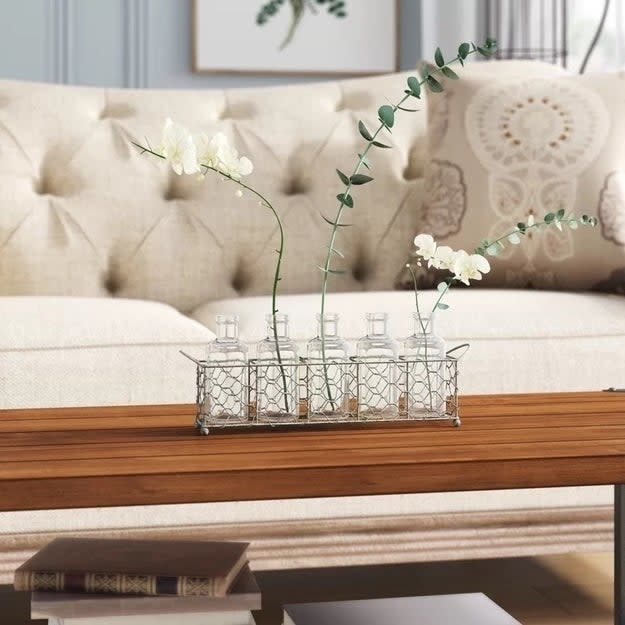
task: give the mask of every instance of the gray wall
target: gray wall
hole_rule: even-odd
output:
[[[256,76],[198,75],[191,72],[191,0],[0,0],[0,78],[14,78],[27,80],[108,86],[149,87],[221,87],[270,84],[311,80],[307,78],[288,76],[272,77]],[[400,56],[402,68],[412,68],[421,55],[421,0],[401,0],[401,33]],[[223,0],[253,2],[259,4],[260,0]]]

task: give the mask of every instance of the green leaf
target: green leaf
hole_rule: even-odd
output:
[[[445,310],[449,309],[449,305],[446,304],[441,302],[442,303],[438,303],[437,308],[443,310]]]
[[[346,175],[338,169],[336,169],[336,173],[337,173],[340,179],[343,184],[348,185],[350,181],[348,176]]]
[[[562,208],[557,211],[556,215],[558,219],[562,219],[565,215],[565,210],[566,209]]]
[[[339,201],[343,205],[345,205],[349,207],[349,208],[353,208],[354,204],[354,202],[352,196],[348,194],[341,193],[336,196]]]
[[[358,152],[358,156],[363,165],[368,169],[370,169],[370,163],[366,155],[359,153]]]
[[[439,81],[431,75],[427,75],[427,85],[430,90],[434,93],[439,93],[443,91],[443,87]]]
[[[550,224],[554,222],[556,218],[555,214],[553,213],[549,213],[544,216],[544,221],[546,224]]]
[[[327,218],[322,214],[321,215],[322,219],[331,226],[339,228],[344,227],[351,227],[352,224],[338,223],[331,220]]]
[[[441,71],[448,78],[454,80],[458,80],[459,78],[458,74],[456,74],[450,67],[444,66]]]
[[[397,109],[401,110],[401,111],[413,113],[419,111],[419,109],[413,109],[401,106],[402,105],[397,105]]]
[[[470,52],[470,44],[465,42],[465,43],[460,44],[459,48],[458,49],[458,55],[460,59],[461,60],[465,60],[469,54]]]
[[[323,273],[327,273],[337,275],[342,275],[346,273],[346,270],[342,270],[332,269],[328,268],[327,270],[319,265],[317,266]]]
[[[353,185],[362,185],[372,181],[374,179],[368,175],[360,174],[354,174],[349,178],[349,182]]]
[[[568,224],[571,229],[574,230],[578,229],[579,225],[578,225],[577,221],[570,221],[569,224]]]
[[[419,98],[421,91],[421,85],[419,80],[416,77],[412,76],[407,79],[408,86],[411,93],[414,97]]]
[[[394,120],[395,116],[393,107],[389,105],[382,105],[378,110],[379,119],[383,124],[389,128],[392,128],[394,124]]]
[[[344,259],[345,257],[343,253],[342,253],[338,250],[328,245],[327,248],[330,252],[335,254],[341,258]]]
[[[520,221],[517,225],[518,230],[523,234],[525,234],[525,231],[527,227],[525,223],[521,222]]]
[[[446,290],[448,286],[449,285],[445,282],[440,282],[437,286],[437,291],[442,292]]]
[[[486,254],[490,256],[498,256],[501,250],[504,246],[500,243],[493,243],[486,248]]]
[[[386,149],[391,149],[392,146],[387,145],[377,141],[372,141],[371,144],[376,147]]]
[[[435,61],[438,67],[443,67],[445,64],[444,58],[441,50],[440,47],[437,47],[434,56]]]
[[[363,138],[368,141],[372,141],[373,137],[362,121],[359,121],[358,126],[359,131]]]
[[[482,56],[486,58],[490,58],[493,54],[495,50],[488,48],[479,46],[478,45],[477,50]]]
[[[516,245],[520,243],[521,241],[519,234],[515,232],[514,232],[509,235],[508,235],[507,239],[511,244]]]

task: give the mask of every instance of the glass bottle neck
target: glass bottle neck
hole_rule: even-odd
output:
[[[272,339],[277,335],[278,339],[285,339],[289,338],[289,332],[288,319],[277,315],[275,319],[271,316],[267,316],[267,338]],[[274,330],[274,324],[275,326],[275,333]]]
[[[326,315],[322,320],[318,314],[317,323],[317,334],[320,338],[322,335],[326,338],[333,338],[338,336],[338,315]]]
[[[216,326],[216,336],[218,341],[237,341],[239,335],[238,318],[235,316],[218,316]]]
[[[387,336],[387,316],[382,314],[371,314],[367,316],[367,335],[370,337],[383,337]]]
[[[413,321],[414,333],[415,335],[426,334],[434,334],[434,316],[421,317],[418,313],[413,313]]]

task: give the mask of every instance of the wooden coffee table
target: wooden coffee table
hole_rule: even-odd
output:
[[[622,547],[625,517],[625,393],[591,392],[577,393],[476,396],[461,397],[460,405],[463,426],[455,429],[447,424],[412,424],[335,429],[319,431],[265,432],[200,436],[193,432],[194,406],[186,405],[0,411],[0,510],[41,509],[407,493],[608,484],[615,484],[615,624],[625,625],[625,590],[622,585],[625,557]]]

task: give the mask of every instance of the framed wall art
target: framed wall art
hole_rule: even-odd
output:
[[[194,0],[193,39],[193,57],[194,71],[204,73],[316,74],[368,75],[392,72],[398,70],[398,44],[399,4],[397,0]]]

